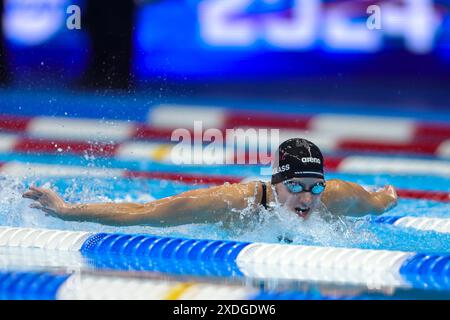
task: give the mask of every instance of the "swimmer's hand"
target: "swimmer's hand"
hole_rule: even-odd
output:
[[[381,193],[386,199],[385,202],[386,204],[384,210],[385,211],[389,210],[397,205],[398,200],[398,196],[394,186],[390,185],[387,185],[381,190],[377,193]]]
[[[35,201],[29,207],[41,210],[49,214],[54,216],[58,216],[62,215],[69,209],[69,205],[55,192],[49,189],[39,188],[34,186],[30,186],[29,190],[22,194],[23,198],[27,198]]]

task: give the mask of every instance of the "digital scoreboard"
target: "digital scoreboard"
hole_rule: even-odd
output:
[[[322,0],[167,0],[153,2],[143,6],[137,14],[136,23],[134,70],[141,79],[156,77],[183,77],[208,79],[234,76],[257,77],[262,75],[297,76],[335,72],[338,64],[345,65],[346,72],[383,72],[406,63],[404,68],[410,68],[411,60],[418,58],[428,65],[427,72],[440,74],[450,72],[450,1],[414,0],[393,1],[339,0],[330,1]]]

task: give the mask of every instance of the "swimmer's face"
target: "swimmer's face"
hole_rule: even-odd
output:
[[[305,191],[297,193],[292,192],[282,183],[277,183],[275,187],[279,200],[283,207],[295,213],[300,217],[307,219],[311,213],[318,207],[322,193],[320,194],[314,194],[309,191]],[[314,178],[301,178],[297,179],[293,179],[290,181],[300,182],[304,186],[306,190],[310,190],[315,185],[319,183],[325,183],[324,179]]]

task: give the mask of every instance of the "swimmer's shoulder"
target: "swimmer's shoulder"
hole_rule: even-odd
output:
[[[338,179],[329,179],[331,180],[326,180],[326,186],[325,191],[322,196],[322,201],[325,203],[329,203],[336,199],[342,192],[342,191],[346,189],[346,182],[342,180]]]
[[[241,196],[246,199],[253,198],[255,204],[261,204],[265,200],[266,203],[273,201],[273,194],[271,184],[270,182],[257,181],[244,182],[244,183],[229,184],[230,188],[234,188],[240,192]]]
[[[254,192],[258,187],[261,183],[258,181],[252,181],[248,182],[227,183],[226,183],[220,186],[219,188],[223,189],[227,189],[233,191],[237,191],[243,194],[254,194]]]
[[[348,187],[348,182],[340,179],[328,179],[330,180],[326,180],[326,189],[332,190],[341,189],[347,187]]]
[[[246,202],[250,199],[256,199],[256,201],[261,201],[263,192],[261,187],[262,183],[259,181],[249,181],[251,182],[231,183],[226,183],[222,185],[218,186],[212,187],[208,189],[211,194],[221,195],[225,199],[235,199],[235,201],[239,201]]]
[[[225,193],[232,194],[235,199],[238,198],[241,203],[238,208],[247,210],[245,215],[239,215],[239,219],[235,219],[234,215],[229,215],[225,217],[222,221],[222,226],[226,229],[233,230],[237,227],[236,222],[240,227],[245,226],[251,221],[253,214],[257,213],[259,209],[259,205],[263,198],[263,190],[261,181],[248,181],[250,182],[232,183],[234,184],[228,183],[221,186],[220,185],[220,189],[224,191]],[[268,190],[270,184],[266,182],[266,190]],[[243,217],[247,217],[244,220]]]

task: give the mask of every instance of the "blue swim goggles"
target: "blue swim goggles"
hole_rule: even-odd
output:
[[[283,183],[290,192],[293,193],[310,192],[315,195],[318,195],[322,193],[325,189],[325,183],[323,182],[319,182],[313,185],[310,189],[306,189],[306,187],[301,183],[297,181],[289,180],[288,181],[284,181]]]

